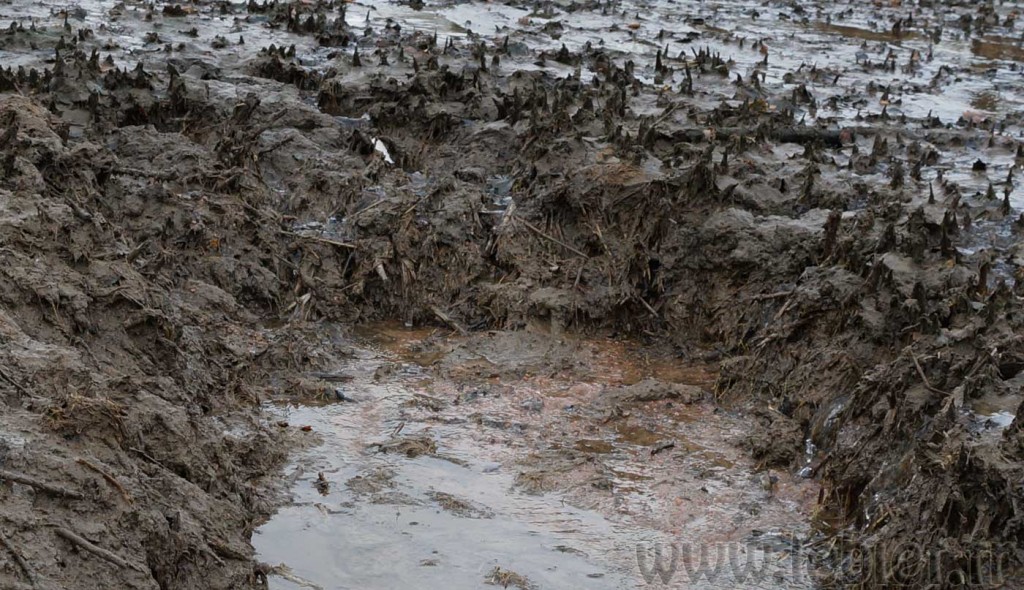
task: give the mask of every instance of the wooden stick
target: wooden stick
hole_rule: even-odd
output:
[[[438,306],[430,306],[431,311],[435,314],[436,317],[449,326],[457,331],[462,335],[467,335],[468,331],[449,316],[442,311]]]
[[[278,230],[281,234],[322,243],[331,245],[342,248],[353,249],[357,249],[357,245],[327,238],[315,236],[307,236],[295,232],[283,230]]]
[[[207,539],[207,544],[215,554],[231,559],[241,561],[249,561],[250,557],[230,547],[228,544],[217,539]]]
[[[117,489],[128,504],[133,504],[134,501],[132,497],[119,481],[110,474],[83,458],[78,458],[77,462],[87,468],[102,476],[108,483]]]
[[[936,393],[948,396],[951,394],[937,388],[933,387],[927,378],[916,356],[913,351],[909,351],[911,357],[916,369],[926,388],[934,393]]]
[[[0,470],[0,480],[6,479],[55,495],[78,500],[84,499],[84,495],[78,492],[57,485],[46,483],[23,474],[18,473],[5,470]]]
[[[322,587],[293,573],[290,568],[282,564],[270,568],[270,573],[278,576],[301,587],[313,590],[324,590]]]
[[[750,298],[751,301],[759,301],[775,299],[785,297],[793,294],[796,291],[781,291],[765,294],[761,294],[755,295]]]
[[[132,569],[146,574],[148,570],[139,565],[131,563],[115,554],[92,543],[69,530],[64,528],[57,528],[55,531],[57,535],[82,549],[123,568]]]
[[[26,388],[12,377],[10,374],[8,374],[4,368],[0,367],[0,378],[6,381],[14,387],[20,393],[25,396],[30,396],[30,394]]]
[[[3,546],[7,551],[11,553],[15,561],[23,572],[33,588],[37,585],[37,579],[35,573],[21,554],[16,549],[7,537],[0,531],[0,546]]]
[[[554,243],[559,245],[576,254],[584,258],[589,258],[588,255],[574,247],[562,241],[547,234],[525,219],[521,218],[518,218],[524,225],[540,236]]]
[[[655,309],[647,302],[641,297],[636,297],[648,311],[655,317],[659,317],[659,315]]]

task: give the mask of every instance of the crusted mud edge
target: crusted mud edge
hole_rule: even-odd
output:
[[[839,174],[834,151],[848,138],[794,123],[791,113],[749,104],[699,109],[688,103],[723,65],[702,52],[684,64],[692,82],[667,94],[637,81],[633,64],[595,50],[558,53],[559,61],[596,73],[589,81],[515,69],[514,50],[479,40],[442,48],[435,37],[414,33],[364,53],[365,67],[346,48],[327,71],[305,67],[286,48],[255,48],[239,71],[171,53],[131,70],[105,64],[83,34],[53,35],[12,28],[5,42],[54,50],[55,59],[45,71],[0,70],[0,470],[4,587],[246,588],[266,583],[248,539],[279,493],[278,473],[289,447],[309,437],[297,425],[268,423],[259,406],[269,399],[321,395],[328,385],[307,375],[333,364],[330,326],[390,317],[463,331],[521,328],[540,319],[552,332],[609,330],[692,357],[720,362],[717,399],[749,409],[751,453],[766,466],[797,469],[809,440],[820,452],[811,469],[823,485],[819,527],[826,568],[856,547],[898,567],[904,542],[941,550],[949,587],[983,575],[975,558],[996,551],[1020,561],[1024,426],[985,435],[966,410],[973,399],[1009,390],[1024,365],[1020,292],[993,277],[994,259],[957,251],[973,220],[1013,220],[999,200],[968,203],[951,184],[918,180],[930,154],[979,137],[1011,152],[1019,146],[982,128],[944,128],[901,134],[896,124],[874,128],[874,146],[855,165],[887,169],[887,182],[850,182]],[[287,29],[346,47],[348,34],[328,20],[301,20],[286,4],[248,6]],[[831,583],[913,584],[913,569],[836,569]],[[803,145],[792,157],[776,158],[764,146],[780,138]],[[631,106],[644,101],[666,115],[639,116]]]

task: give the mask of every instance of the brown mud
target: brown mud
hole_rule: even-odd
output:
[[[559,495],[603,518],[620,507],[670,516],[637,524],[676,540],[698,531],[712,539],[753,533],[758,519],[726,532],[674,520],[673,506],[634,507],[618,473],[643,464],[663,475],[693,467],[709,482],[733,468],[753,478],[717,501],[741,506],[770,469],[807,529],[786,522],[813,551],[823,585],[964,587],[1011,575],[1022,565],[1024,429],[1017,420],[1024,363],[1020,190],[1022,86],[1019,2],[562,2],[462,3],[232,2],[147,3],[94,0],[74,5],[0,1],[0,110],[0,480],[0,586],[15,588],[246,588],[293,574],[255,560],[251,538],[292,484],[279,474],[292,448],[330,443],[328,434],[281,416],[272,401],[316,401],[345,408],[345,366],[359,366],[358,324],[389,319],[425,331],[422,344],[400,357],[419,368],[418,411],[477,421],[465,433],[499,429],[496,446],[542,454],[511,483],[518,489]],[[340,482],[316,475],[316,493],[390,494],[384,504],[428,502],[480,521],[494,508],[439,488],[421,497],[397,497],[383,470]],[[460,465],[436,439],[399,432],[373,440],[380,454]],[[461,383],[508,389],[486,413],[453,406]],[[539,577],[497,562],[474,579],[530,588]],[[528,411],[552,392],[584,413],[562,431],[549,411]],[[563,344],[582,335],[643,351],[653,362]],[[712,450],[679,438],[693,422],[721,431]],[[406,381],[402,365],[380,364],[366,384]],[[785,504],[758,497],[759,514]],[[807,509],[801,491],[809,486],[820,490]],[[645,503],[669,496],[639,493]]]

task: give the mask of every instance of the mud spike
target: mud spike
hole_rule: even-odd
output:
[[[986,261],[979,267],[977,288],[978,294],[986,294],[988,291],[988,277],[991,265],[990,261]]]
[[[953,245],[948,232],[946,224],[943,224],[941,228],[940,249],[942,256],[948,258],[954,253]]]
[[[923,159],[919,159],[912,168],[910,175],[912,179],[918,182],[922,181],[922,175]]]
[[[801,193],[801,198],[804,202],[808,202],[813,197],[813,193],[814,179],[813,174],[808,174],[805,178],[802,188]]]
[[[970,229],[972,225],[972,218],[968,210],[964,215],[963,224],[962,226],[965,231]]]
[[[361,60],[359,54],[359,49],[357,44],[353,52],[352,64],[353,67],[361,67]]]
[[[876,245],[875,252],[878,253],[884,253],[890,251],[896,244],[896,233],[895,226],[890,222],[885,228]]]
[[[986,200],[995,200],[996,196],[993,185],[990,181],[986,193]]]
[[[956,213],[948,210],[944,213],[942,226],[948,235],[957,235],[959,232],[959,226],[957,222]]]
[[[412,65],[413,69],[415,73],[419,73],[419,65],[417,59],[413,56]]]

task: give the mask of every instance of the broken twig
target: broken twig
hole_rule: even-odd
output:
[[[795,291],[789,290],[791,291],[781,291],[765,294],[761,294],[755,295],[751,297],[751,301],[760,301],[776,299],[785,297],[793,294]]]
[[[259,569],[266,574],[276,575],[298,586],[312,590],[324,590],[322,587],[293,573],[290,568],[283,564],[272,566],[268,564],[259,564]]]
[[[35,488],[36,489],[55,495],[78,500],[84,499],[84,495],[80,493],[58,485],[46,483],[26,475],[5,470],[0,470],[0,480],[8,480]]]
[[[436,306],[429,306],[434,315],[444,323],[457,331],[462,335],[466,335],[468,331],[440,309]]]
[[[67,529],[58,527],[55,531],[57,535],[80,548],[122,568],[132,569],[146,574],[147,570],[141,566],[130,562],[111,552],[96,545]]]
[[[584,258],[589,258],[588,255],[576,248],[546,233],[528,221],[522,218],[518,218],[525,226],[540,236],[554,243],[559,245],[572,252]]]
[[[352,249],[357,249],[357,246],[354,244],[317,236],[310,236],[304,235],[294,232],[283,230],[278,230],[281,234],[334,246],[341,248]]]
[[[81,465],[93,471],[101,476],[112,486],[117,489],[128,504],[133,504],[134,501],[132,497],[119,481],[114,478],[113,476],[94,464],[83,458],[80,458],[76,461]]]
[[[33,588],[37,585],[37,579],[36,575],[25,559],[4,534],[0,531],[0,545],[10,553],[19,567],[23,572]]]
[[[25,396],[30,396],[30,394],[26,387],[17,381],[0,366],[0,378],[6,381],[14,387],[20,393]]]
[[[916,356],[913,351],[909,351],[916,369],[926,388],[934,393],[936,393],[948,396],[952,394],[932,386],[926,376]]]

